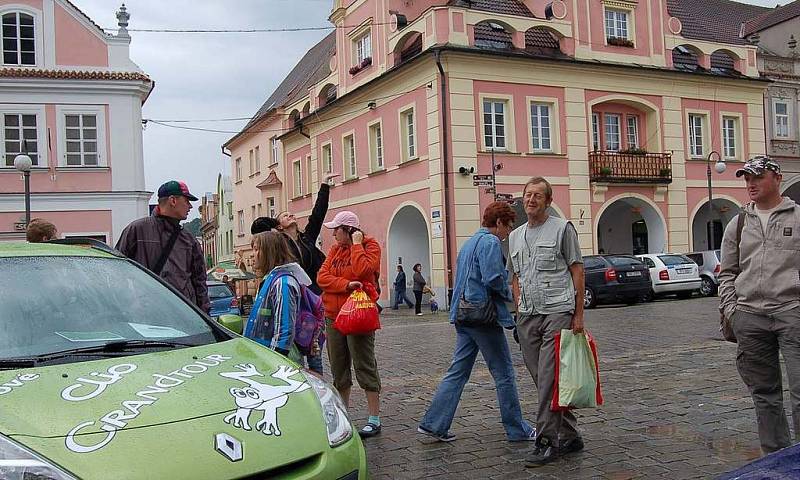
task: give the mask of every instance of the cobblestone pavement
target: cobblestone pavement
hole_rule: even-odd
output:
[[[513,480],[522,478],[561,479],[605,478],[610,479],[652,478],[661,479],[710,478],[744,464],[759,456],[755,419],[749,395],[735,369],[735,346],[718,338],[717,298],[697,298],[688,300],[665,300],[629,307],[603,307],[586,312],[587,327],[597,338],[605,403],[601,408],[576,411],[586,447],[584,451],[542,468],[526,469],[523,462],[532,445],[507,442],[502,428],[492,379],[480,356],[464,393],[451,431],[458,436],[453,443],[437,443],[416,433],[416,427],[451,359],[455,335],[445,312],[416,317],[404,309],[397,312],[386,310],[382,318],[384,328],[377,334],[376,347],[382,378],[382,435],[365,440],[372,479],[464,478]],[[535,422],[536,390],[522,360],[521,355],[510,337],[524,415]],[[354,387],[351,412],[357,426],[366,422],[366,408],[362,391]]]

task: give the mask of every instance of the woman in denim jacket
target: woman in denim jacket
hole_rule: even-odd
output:
[[[510,351],[503,327],[514,328],[514,321],[504,303],[512,301],[500,243],[513,230],[515,211],[506,202],[493,202],[483,212],[482,228],[465,243],[458,255],[452,305],[450,312],[450,322],[455,323],[459,300],[463,291],[468,302],[481,303],[491,298],[497,310],[499,325],[490,327],[467,327],[456,325],[456,344],[451,365],[439,386],[428,410],[418,428],[418,432],[446,442],[454,440],[456,436],[449,432],[463,389],[469,378],[479,350],[494,380],[503,424],[509,441],[521,441],[532,440],[535,435],[533,427],[522,418],[513,366]]]

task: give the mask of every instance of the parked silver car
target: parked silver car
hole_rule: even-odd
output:
[[[717,294],[719,282],[718,278],[720,271],[720,250],[709,250],[705,251],[692,252],[685,255],[694,261],[699,267],[699,271],[702,281],[700,289],[700,294],[704,296],[713,296]]]

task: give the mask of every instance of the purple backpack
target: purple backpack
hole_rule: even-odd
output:
[[[301,285],[301,296],[297,316],[295,320],[295,336],[294,341],[300,352],[304,355],[320,355],[326,338],[325,331],[324,309],[321,297],[316,294],[305,286]]]

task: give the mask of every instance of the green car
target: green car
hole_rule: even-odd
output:
[[[283,478],[292,479],[362,479],[367,477],[365,450],[335,389],[280,355],[221,327],[155,275],[97,241],[73,240],[42,244],[0,243],[0,271],[4,275],[0,311],[0,479],[239,479]]]

